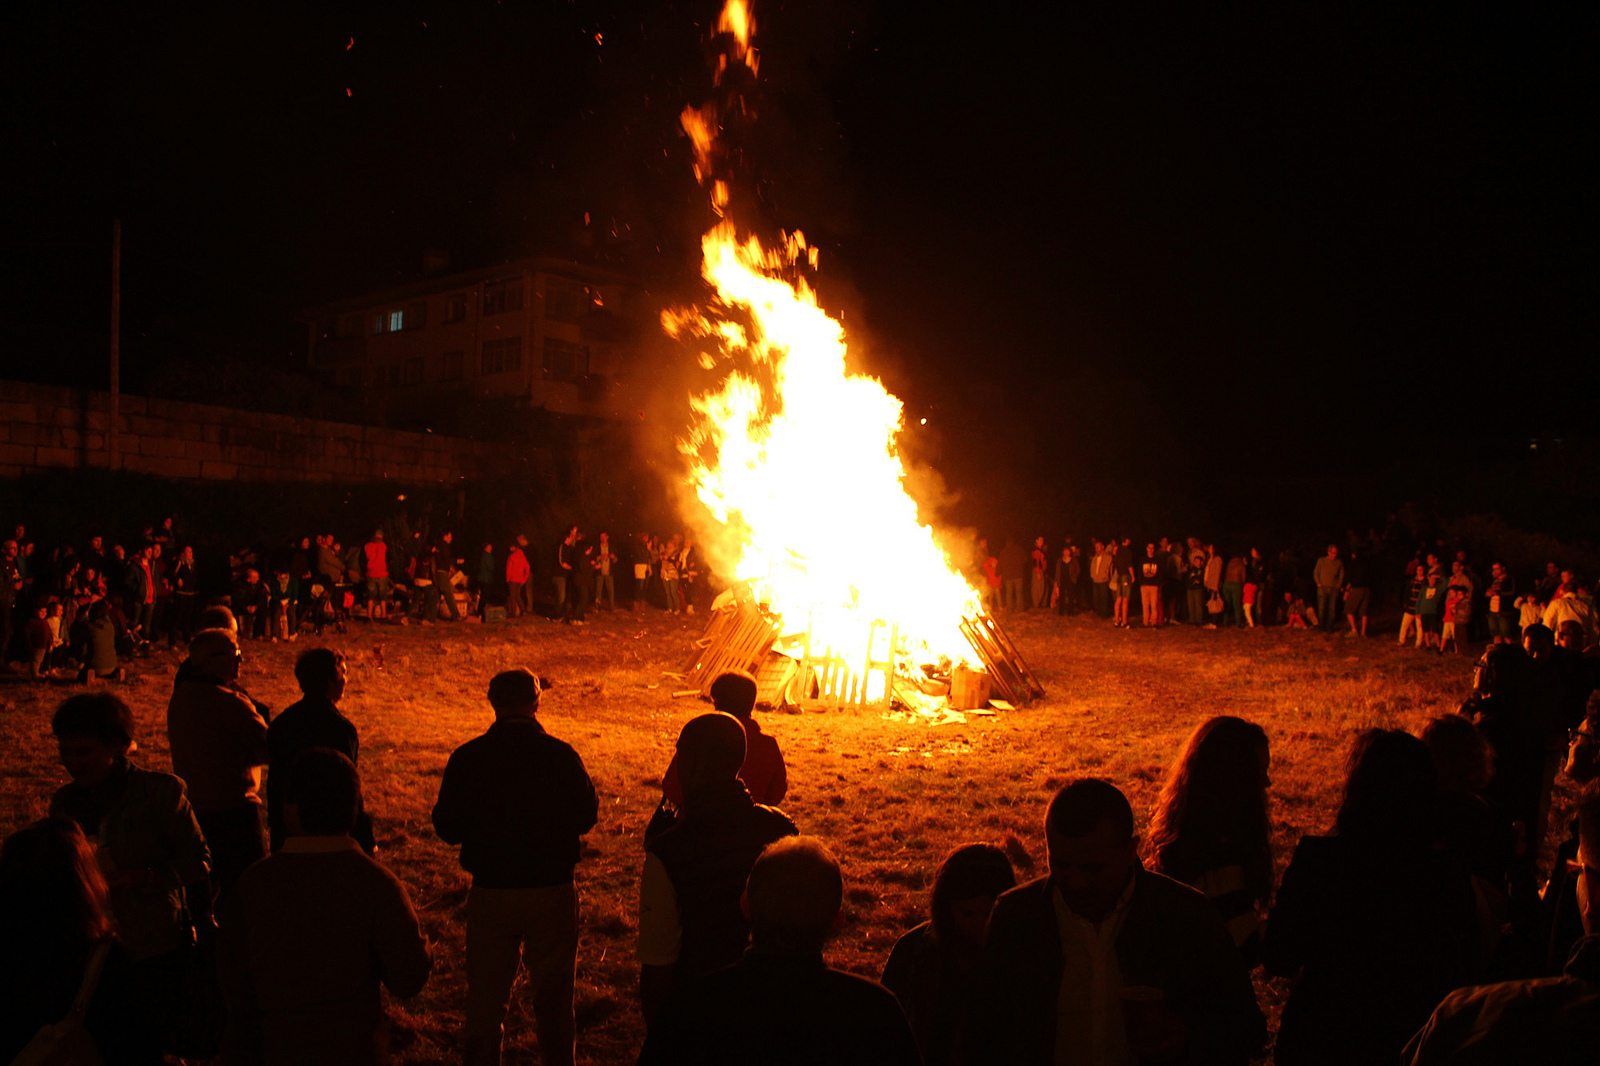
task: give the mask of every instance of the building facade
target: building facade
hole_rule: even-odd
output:
[[[631,397],[630,288],[621,277],[602,269],[556,258],[530,258],[483,269],[457,273],[308,309],[301,315],[307,332],[309,368],[337,387],[359,391],[391,420],[399,423],[432,422],[440,410],[474,399],[492,399],[564,415],[609,420],[627,419],[637,406]]]

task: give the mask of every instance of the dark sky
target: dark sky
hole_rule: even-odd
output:
[[[958,5],[756,0],[764,88],[748,174],[766,223],[803,227],[825,249],[822,289],[862,332],[864,359],[931,422],[929,451],[957,488],[972,490],[999,468],[1015,490],[1067,507],[1131,477],[1192,500],[1236,479],[1331,466],[1376,470],[1400,452],[1471,450],[1541,432],[1587,433],[1596,388],[1595,75],[1600,13],[1458,10],[1449,16],[1289,4],[1247,14],[1101,18],[1042,4]],[[109,218],[124,218],[128,376],[137,383],[193,359],[283,360],[295,306],[417,276],[430,250],[464,267],[539,250],[571,250],[628,265],[664,298],[693,278],[694,236],[707,221],[675,115],[708,89],[703,40],[715,3],[506,3],[236,6],[149,13],[72,4],[9,4],[0,19],[6,155],[0,329],[7,374],[86,379],[102,365]]]

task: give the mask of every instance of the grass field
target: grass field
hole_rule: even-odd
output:
[[[875,977],[898,933],[923,919],[930,873],[946,850],[969,841],[1008,842],[1023,879],[1043,869],[1043,807],[1056,786],[1074,775],[1100,775],[1124,787],[1142,821],[1155,799],[1166,765],[1193,726],[1212,714],[1235,713],[1264,725],[1272,739],[1272,812],[1279,871],[1300,834],[1326,830],[1331,820],[1345,752],[1355,732],[1372,724],[1417,729],[1430,717],[1454,709],[1469,687],[1469,660],[1396,649],[1391,637],[1359,641],[1300,631],[1115,630],[1098,621],[1027,615],[1007,623],[1050,695],[1027,709],[940,726],[866,713],[769,714],[762,725],[784,749],[792,788],[784,807],[804,831],[826,838],[845,864],[847,919],[830,955],[836,965]],[[631,1063],[641,1040],[632,947],[642,830],[659,797],[659,782],[680,725],[704,705],[670,698],[674,683],[661,675],[681,665],[699,626],[653,613],[598,615],[587,628],[568,628],[537,619],[487,627],[469,624],[428,628],[358,625],[327,640],[350,657],[350,684],[342,707],[361,729],[363,778],[385,863],[407,884],[435,948],[435,975],[417,1000],[396,1006],[396,1043],[408,1063],[452,1060],[464,997],[463,924],[467,878],[431,829],[430,812],[447,754],[492,719],[482,694],[492,673],[522,664],[554,680],[539,717],[581,753],[601,795],[601,814],[578,871],[584,928],[577,969],[581,1061]],[[50,791],[63,781],[47,726],[55,702],[77,689],[14,683],[0,687],[0,825],[6,832],[44,813]],[[177,660],[162,653],[120,690],[138,713],[141,764],[169,770],[163,714]],[[241,682],[258,698],[279,709],[297,696],[290,668],[299,645],[248,644]],[[508,1024],[508,1062],[536,1062],[528,1010],[515,1003]],[[1275,1018],[1283,989],[1262,981],[1262,1001]]]

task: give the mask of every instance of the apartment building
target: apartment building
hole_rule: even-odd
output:
[[[629,288],[623,278],[597,267],[541,256],[444,276],[307,309],[300,316],[307,330],[309,367],[338,387],[359,390],[393,421],[429,420],[431,411],[472,398],[495,398],[561,414],[612,420],[626,418],[633,404],[627,387],[632,367],[628,311]]]

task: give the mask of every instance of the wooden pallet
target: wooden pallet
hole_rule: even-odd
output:
[[[870,625],[865,646],[853,654],[845,655],[834,649],[819,649],[813,646],[809,627],[803,638],[800,670],[801,680],[814,679],[813,683],[806,685],[809,697],[822,706],[835,709],[842,706],[887,707],[892,703],[895,674],[894,650],[898,642],[898,628],[886,621],[877,620]],[[874,686],[874,675],[881,677],[881,686]]]
[[[962,620],[961,631],[990,675],[996,694],[1008,702],[1018,705],[1023,705],[1044,695],[1044,689],[998,621],[986,612]]]
[[[887,706],[893,702],[897,679],[893,650],[898,643],[898,629],[886,621],[873,622],[865,647],[850,655],[813,647],[809,629],[793,638],[800,642],[800,659],[773,651],[782,634],[781,619],[754,602],[741,601],[714,612],[683,671],[667,675],[682,682],[673,695],[709,695],[711,684],[725,672],[740,672],[758,679],[758,702],[775,707],[801,703],[831,708]],[[1044,695],[1043,687],[998,621],[984,612],[961,621],[961,630],[990,678],[996,698],[1021,706]]]
[[[697,690],[703,695],[709,695],[711,684],[724,673],[735,672],[756,676],[779,634],[780,626],[777,618],[756,604],[740,602],[714,613],[705,632],[697,642],[693,657],[682,672],[685,690]]]

